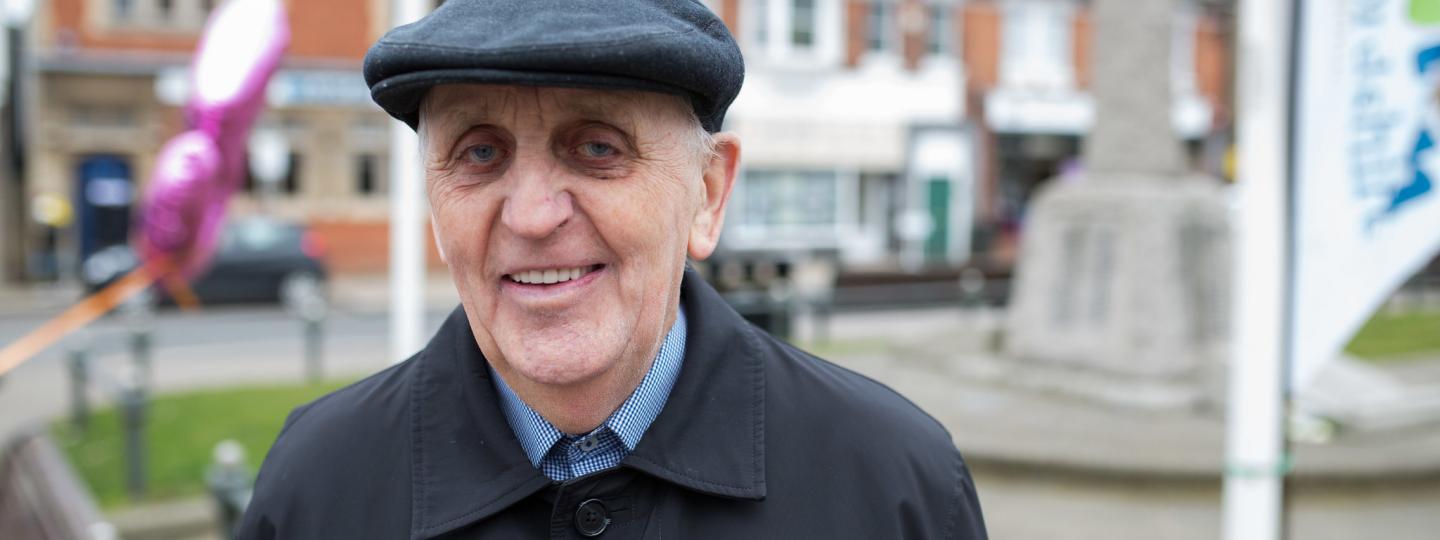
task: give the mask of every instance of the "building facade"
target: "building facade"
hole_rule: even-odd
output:
[[[851,269],[902,269],[982,263],[1008,264],[1029,194],[1041,183],[1076,165],[1080,140],[1094,118],[1089,96],[1087,3],[1076,0],[705,0],[733,31],[747,60],[746,82],[725,125],[743,137],[742,171],[733,198],[722,247],[739,251],[827,253]],[[130,217],[163,142],[186,127],[181,108],[187,94],[187,67],[206,17],[219,0],[55,0],[38,4],[31,33],[34,70],[25,200],[47,193],[74,201],[77,219],[59,248],[77,257],[128,239]],[[252,181],[234,201],[232,215],[267,213],[307,223],[328,245],[331,268],[338,272],[384,272],[388,237],[388,117],[370,102],[359,68],[365,51],[388,27],[389,0],[287,0],[293,34],[290,52],[269,90],[269,106],[256,128],[281,134],[290,146],[291,165],[273,200],[262,200]],[[1180,2],[1174,29],[1175,130],[1196,148],[1226,129],[1228,71],[1223,28],[1214,16],[1192,3]]]
[[[960,58],[962,5],[956,2],[813,0],[729,0],[713,3],[741,44],[747,63],[746,83],[730,113],[727,128],[740,133],[744,146],[741,176],[734,195],[723,243],[732,250],[829,251],[849,268],[888,267],[904,262],[912,268],[926,262],[958,265],[969,257],[975,195],[975,158],[963,95],[965,71]]]
[[[737,36],[747,59],[747,84],[732,109],[727,127],[740,133],[745,146],[742,170],[724,240],[731,248],[790,251],[833,250],[848,269],[903,269],[970,264],[1009,268],[1030,194],[1043,183],[1080,167],[1080,142],[1094,121],[1089,81],[1089,3],[1080,0],[720,0],[711,2]],[[1171,71],[1175,135],[1188,142],[1197,168],[1216,169],[1216,139],[1223,139],[1229,124],[1226,18],[1197,2],[1179,1],[1174,15]]]
[[[198,38],[217,0],[54,0],[38,5],[32,31],[36,91],[29,156],[28,195],[55,194],[73,201],[77,220],[60,248],[82,259],[105,246],[127,241],[137,198],[152,173],[160,146],[187,126],[182,109],[188,95],[188,69]],[[332,266],[341,271],[383,271],[385,263],[388,117],[371,103],[359,69],[367,47],[387,28],[389,3],[383,0],[290,0],[286,2],[293,34],[287,56],[268,91],[269,106],[255,128],[280,133],[289,146],[290,165],[273,200],[262,201],[253,179],[231,205],[232,215],[271,213],[283,219],[307,222],[329,245]]]

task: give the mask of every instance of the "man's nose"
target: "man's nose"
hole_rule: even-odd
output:
[[[554,172],[547,167],[525,166],[518,163],[523,169],[518,171],[512,168],[514,186],[504,204],[501,217],[502,224],[516,235],[526,238],[535,239],[545,238],[569,221],[574,214],[574,202],[571,194],[564,189],[564,183],[556,180]]]

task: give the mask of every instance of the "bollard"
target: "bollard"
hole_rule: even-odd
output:
[[[120,399],[126,470],[126,482],[127,492],[132,500],[139,500],[146,492],[146,470],[145,439],[144,435],[146,404],[147,397],[143,386],[138,382],[138,373],[134,380],[129,381],[121,390]]]
[[[152,336],[148,329],[138,328],[132,330],[130,337],[130,345],[132,356],[132,361],[137,377],[137,384],[143,387],[149,387],[151,376]]]
[[[221,536],[225,538],[234,538],[239,520],[246,508],[253,492],[253,479],[245,460],[245,450],[239,442],[232,440],[226,440],[217,444],[213,451],[213,460],[206,472],[206,483],[217,506]]]
[[[960,272],[959,283],[962,307],[968,310],[975,310],[983,306],[985,301],[984,296],[986,285],[986,277],[980,269],[973,267],[967,267]]]
[[[71,405],[71,421],[76,428],[83,431],[88,429],[90,410],[88,398],[89,376],[89,354],[90,344],[87,336],[78,336],[76,340],[72,341],[67,354],[68,369],[70,377]]]
[[[304,322],[306,351],[306,377],[309,384],[318,384],[323,378],[322,368],[323,338],[322,318],[318,317],[306,317]]]
[[[143,389],[148,388],[151,382],[151,370],[153,347],[154,306],[152,293],[147,290],[127,301],[123,308],[129,322],[130,330],[129,341],[133,367],[138,385]]]
[[[323,324],[328,312],[328,308],[323,289],[315,278],[293,280],[285,285],[281,297],[288,309],[301,320],[305,352],[305,378],[311,384],[318,384],[323,377]]]

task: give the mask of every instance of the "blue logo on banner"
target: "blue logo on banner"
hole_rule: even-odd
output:
[[[1394,193],[1390,204],[1385,211],[1386,214],[1394,214],[1406,204],[1431,191],[1434,184],[1421,162],[1424,156],[1434,151],[1435,141],[1427,126],[1420,130],[1408,162],[1414,175],[1408,184],[1399,187]],[[1440,60],[1440,45],[1423,49],[1417,56],[1417,72],[1423,75]]]

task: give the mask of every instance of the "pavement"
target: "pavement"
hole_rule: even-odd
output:
[[[892,386],[946,425],[973,470],[993,538],[1199,539],[1219,537],[1224,420],[1214,411],[1155,413],[1100,406],[1069,397],[1014,387],[974,377],[974,365],[1005,361],[988,351],[991,336],[1004,314],[933,308],[835,314],[827,325],[830,342],[810,344],[823,356]],[[1440,528],[1440,486],[1440,430],[1422,429],[1363,436],[1341,433],[1327,445],[1297,444],[1297,467],[1291,501],[1294,538],[1337,539],[1368,537],[1432,539]],[[157,317],[152,377],[159,392],[258,382],[297,381],[303,376],[299,325],[281,310],[216,308],[194,315],[166,312]],[[385,346],[387,287],[383,277],[340,279],[331,284],[335,306],[324,342],[327,373],[355,378],[390,365]],[[63,347],[42,354],[0,382],[0,432],[65,415],[69,401]],[[0,343],[9,342],[65,306],[61,290],[0,292]],[[97,322],[86,331],[96,350],[95,361],[103,372],[122,377],[130,362],[125,346],[129,323],[113,316]],[[457,300],[446,276],[431,276],[426,287],[428,326],[435,327]],[[1440,379],[1440,361],[1419,360],[1400,364],[1405,377]],[[182,501],[171,507],[134,509],[160,515],[186,508],[201,512],[203,504]],[[149,522],[143,514],[116,517],[117,521]],[[106,393],[92,390],[92,397],[103,402]]]

